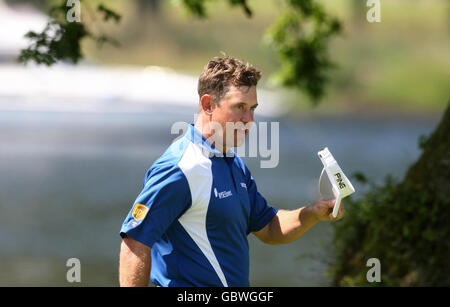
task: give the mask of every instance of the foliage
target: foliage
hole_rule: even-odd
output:
[[[33,31],[28,32],[25,36],[31,41],[30,45],[26,48],[21,50],[18,61],[26,64],[30,61],[34,61],[37,64],[44,64],[49,66],[59,61],[69,61],[76,64],[83,56],[81,49],[81,41],[85,38],[90,38],[96,41],[100,45],[106,42],[114,45],[118,45],[117,41],[103,34],[95,35],[89,31],[84,23],[78,22],[69,22],[66,17],[71,7],[67,6],[65,0],[61,4],[52,6],[49,11],[50,19],[45,28],[40,34]],[[120,21],[120,15],[100,4],[97,9],[98,13],[103,15],[103,20],[107,21],[112,18],[116,23]],[[91,7],[86,6],[88,10]]]
[[[366,274],[369,269],[366,265],[368,258],[378,258],[381,263],[381,282],[372,285],[397,286],[450,286],[450,268],[448,261],[450,254],[450,223],[450,210],[449,179],[450,173],[450,104],[439,126],[427,140],[420,138],[419,143],[424,149],[420,159],[410,168],[402,182],[396,182],[390,175],[386,176],[384,184],[379,186],[373,184],[369,192],[361,200],[346,199],[346,218],[334,224],[335,238],[336,260],[331,269],[335,285],[346,286],[366,286],[371,284],[367,282]]]
[[[280,71],[276,74],[274,79],[284,86],[297,89],[307,94],[315,105],[323,97],[328,80],[327,71],[334,66],[327,55],[327,46],[330,39],[341,31],[341,26],[338,20],[327,15],[322,6],[315,0],[285,0],[285,11],[267,32],[267,42],[276,49],[281,63]],[[206,0],[183,0],[184,5],[197,17],[203,18],[207,17],[205,6]],[[228,0],[231,5],[241,6],[248,17],[253,15],[245,0]]]
[[[185,7],[188,11],[190,13],[199,18],[207,18],[208,16],[206,12],[206,8],[205,7],[208,0],[182,0],[182,2]],[[230,5],[233,6],[241,6],[243,10],[247,17],[251,17],[253,13],[247,3],[247,0],[227,0]]]
[[[276,76],[279,82],[284,86],[296,88],[306,93],[311,98],[313,103],[317,103],[320,98],[324,95],[324,88],[328,81],[327,72],[333,65],[328,56],[327,49],[327,45],[331,37],[337,34],[341,31],[341,26],[338,20],[327,15],[322,7],[316,1],[308,0],[287,0],[287,6],[286,13],[278,19],[268,32],[268,41],[274,46],[278,53],[281,63],[281,70]]]
[[[329,39],[340,32],[340,23],[335,19],[328,16],[316,0],[285,0],[285,12],[268,31],[267,37],[269,42],[277,51],[281,64],[280,72],[276,75],[276,79],[284,86],[298,89],[304,92],[316,103],[323,95],[328,81],[327,72],[333,66],[327,54],[327,44]],[[25,36],[32,41],[30,46],[22,51],[19,57],[20,62],[34,61],[38,64],[52,65],[58,61],[67,60],[76,63],[83,58],[80,46],[81,40],[87,37],[95,40],[100,44],[106,42],[118,45],[113,39],[104,35],[96,36],[89,31],[84,22],[67,22],[65,17],[69,9],[66,5],[66,1],[62,1],[60,5],[53,6],[50,11],[51,20],[44,31],[40,33],[30,32]],[[191,14],[200,19],[207,18],[206,6],[207,0],[182,0],[182,4]],[[246,0],[226,0],[233,7],[241,7],[246,17],[252,17],[253,13]],[[104,21],[114,19],[117,23],[120,19],[120,15],[100,4],[97,9],[98,13],[104,14]],[[83,2],[83,7],[88,3]]]

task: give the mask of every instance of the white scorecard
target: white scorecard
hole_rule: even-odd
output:
[[[326,146],[325,148],[317,153],[324,166],[319,181],[319,191],[322,197],[326,200],[336,199],[336,200],[332,215],[335,219],[337,217],[340,205],[343,198],[352,194],[356,191],[355,190],[351,183],[342,171],[338,164]]]

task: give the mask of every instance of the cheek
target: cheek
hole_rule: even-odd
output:
[[[242,111],[238,109],[234,109],[236,110],[230,110],[228,113],[228,117],[230,122],[236,122],[241,120],[242,115]]]
[[[212,117],[212,121],[219,124],[223,126],[225,121],[226,121],[226,120],[223,114],[221,113],[217,114],[214,114]]]
[[[212,119],[217,122],[225,126],[227,122],[233,122],[233,123],[240,120],[240,112],[239,112],[232,110],[226,110],[226,111],[216,114]]]

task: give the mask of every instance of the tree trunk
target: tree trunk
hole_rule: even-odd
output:
[[[441,119],[440,123],[434,132],[430,136],[424,145],[424,150],[418,161],[413,165],[411,166],[406,175],[404,181],[413,185],[417,188],[427,190],[431,192],[438,198],[448,197],[450,190],[450,101]],[[449,200],[439,199],[443,201],[447,201]]]
[[[335,232],[336,260],[333,266],[334,285],[368,285],[366,260],[370,258],[378,258],[382,264],[381,285],[396,286],[450,286],[450,267],[447,262],[450,257],[450,169],[450,101],[439,124],[426,141],[421,144],[423,151],[418,160],[410,166],[402,182],[396,184],[389,175],[383,186],[375,186],[360,200],[349,199],[346,203],[347,213],[341,223],[334,224]]]
[[[450,101],[438,126],[423,145],[423,152],[417,162],[412,165],[405,176],[397,194],[404,207],[403,211],[408,211],[407,206],[414,209],[409,211],[409,218],[404,220],[404,224],[411,228],[415,227],[419,235],[408,238],[409,248],[416,256],[411,257],[410,272],[403,278],[401,285],[427,285],[437,286],[450,285],[450,267],[447,262],[450,257],[450,242],[448,238],[450,234],[450,126]],[[415,278],[410,279],[411,273]]]

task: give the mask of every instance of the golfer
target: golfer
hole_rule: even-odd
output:
[[[186,133],[171,145],[162,156],[157,159],[147,172],[142,190],[124,221],[120,233],[122,240],[120,250],[119,281],[121,286],[147,286],[149,281],[158,286],[249,286],[249,248],[247,236],[251,233],[266,244],[284,244],[296,240],[320,221],[341,219],[344,214],[343,205],[336,219],[331,216],[334,202],[321,199],[310,205],[294,210],[279,210],[271,206],[258,191],[256,183],[249,170],[232,148],[242,145],[254,119],[254,112],[258,105],[256,86],[262,74],[253,67],[231,57],[224,56],[212,59],[205,67],[198,81],[199,105],[198,115],[195,123],[190,125]],[[227,123],[232,124],[233,130],[227,129]]]

